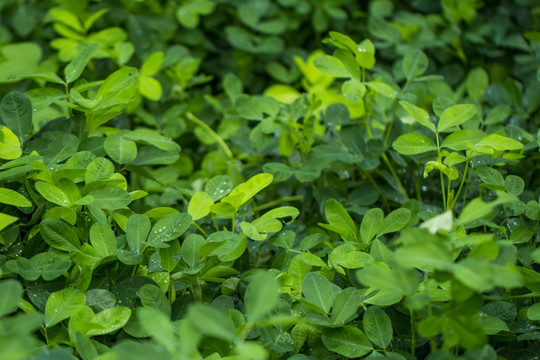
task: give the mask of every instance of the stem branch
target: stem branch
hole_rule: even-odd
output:
[[[230,159],[234,159],[234,156],[231,150],[221,137],[205,123],[190,112],[190,111],[186,112],[187,119],[191,121],[200,127],[210,135],[216,142]]]

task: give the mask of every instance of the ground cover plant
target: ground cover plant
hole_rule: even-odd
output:
[[[540,103],[540,5],[534,0],[417,0],[406,2],[383,0],[185,0],[179,1],[3,0],[0,11],[0,359],[130,359],[538,359],[540,355],[539,145]]]

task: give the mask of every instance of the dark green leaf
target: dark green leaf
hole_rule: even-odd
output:
[[[30,99],[23,93],[19,91],[12,91],[5,95],[0,104],[0,115],[3,122],[18,138],[21,143],[29,136],[33,129],[32,120],[32,105]]]

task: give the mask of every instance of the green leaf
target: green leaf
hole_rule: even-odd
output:
[[[405,208],[401,208],[393,211],[387,215],[384,219],[380,229],[377,235],[378,237],[388,233],[395,232],[403,229],[408,223],[410,219],[411,215],[411,211]]]
[[[160,311],[152,308],[138,308],[136,312],[139,322],[142,327],[152,338],[156,342],[170,349],[174,348],[177,342],[177,336],[175,335],[173,326],[169,318]]]
[[[108,224],[100,223],[94,223],[90,229],[89,235],[91,244],[99,255],[103,257],[110,256],[115,254],[117,249],[116,237],[113,231]]]
[[[33,129],[32,120],[32,104],[29,98],[23,93],[19,91],[12,91],[5,95],[0,104],[0,115],[3,122],[17,137],[21,143],[29,136]]]
[[[490,148],[496,151],[502,151],[521,150],[524,146],[522,143],[514,139],[504,136],[496,134],[490,134],[484,138],[480,141],[476,143],[475,148],[480,151],[484,151],[486,148]]]
[[[331,41],[329,41],[337,47],[343,49],[347,49],[354,53],[355,53],[359,52],[358,48],[359,46],[357,43],[348,36],[339,32],[335,31],[330,31],[329,33]]]
[[[178,153],[181,149],[179,145],[174,141],[159,134],[157,131],[143,128],[139,128],[128,133],[123,137],[138,142],[142,142],[156,147],[162,150],[173,153]]]
[[[340,78],[344,78],[351,77],[351,75],[341,61],[335,57],[328,55],[321,55],[314,59],[313,63],[316,69],[324,75],[331,77]]]
[[[139,290],[139,297],[144,307],[156,309],[160,311],[167,316],[171,316],[171,305],[169,301],[165,295],[159,287],[151,284],[147,284],[142,286]]]
[[[169,247],[165,248],[160,248],[159,250],[160,264],[163,269],[169,273],[175,269],[178,262],[178,258],[177,256],[180,252],[180,242],[176,239],[168,243]]]
[[[0,318],[17,310],[18,305],[22,298],[23,292],[23,288],[21,284],[16,280],[12,279],[7,279],[0,282],[0,292],[2,295],[0,298]]]
[[[218,175],[209,180],[205,185],[204,189],[211,197],[214,203],[219,200],[228,195],[231,191],[233,187],[232,181],[230,177],[226,175]]]
[[[131,311],[128,307],[114,307],[103,310],[96,314],[90,322],[83,325],[87,330],[82,332],[88,336],[92,336],[108,334],[117,331],[126,325],[131,315]],[[78,328],[77,323],[75,323],[75,327]]]
[[[420,321],[418,328],[419,334],[427,338],[431,338],[437,336],[440,332],[445,319],[435,316],[428,316],[428,317]]]
[[[87,167],[87,170],[85,176],[85,183],[89,184],[96,181],[109,180],[111,177],[114,172],[114,166],[112,162],[107,159],[103,157],[98,157],[91,162]]]
[[[251,239],[257,241],[263,241],[267,238],[267,234],[265,233],[260,233],[255,226],[251,223],[245,222],[244,221],[240,223],[241,230],[242,228],[243,233]]]
[[[61,321],[70,317],[80,308],[85,305],[86,297],[82,291],[72,288],[68,288],[52,293],[47,300],[45,308],[45,317],[44,321],[47,328],[55,325]]]
[[[332,266],[335,267],[334,265],[350,269],[359,268],[372,261],[373,261],[373,257],[369,254],[365,252],[356,251],[354,246],[349,243],[344,245],[336,247],[331,253],[329,257],[329,261]]]
[[[396,92],[393,88],[386,84],[381,82],[373,81],[369,81],[371,82],[365,82],[364,84],[371,89],[382,96],[394,99],[396,98]]]
[[[350,216],[340,203],[336,199],[331,198],[326,201],[325,206],[325,216],[331,227],[328,229],[335,231],[339,233],[345,241],[357,241],[357,230],[356,226],[354,222]]]
[[[396,257],[396,262],[405,268],[417,268],[421,270],[433,269],[447,271],[452,268],[452,255],[447,247],[438,242],[436,238],[432,238],[420,232],[413,232],[414,236],[421,236],[425,241],[408,244],[399,248],[395,253]]]
[[[96,110],[106,109],[116,105],[127,104],[135,96],[136,90],[136,85],[138,77],[138,70],[132,67],[124,67],[109,75],[101,85],[96,93],[95,98],[97,103]],[[101,124],[95,123],[88,126],[90,131]]]
[[[11,160],[19,158],[22,154],[21,145],[17,137],[9,128],[4,126],[0,128],[0,159]]]
[[[10,78],[23,79],[32,79],[40,81],[51,82],[58,84],[64,85],[65,83],[57,74],[51,71],[41,70],[28,73],[19,73],[11,76]]]
[[[455,105],[448,108],[443,112],[440,118],[437,129],[438,129],[438,132],[444,132],[447,130],[460,125],[470,119],[476,114],[477,110],[476,105],[466,104],[458,104],[460,105]]]
[[[514,175],[508,175],[505,179],[505,183],[506,191],[510,194],[515,196],[519,196],[523,192],[525,187],[525,183],[523,179],[521,177]]]
[[[186,237],[182,244],[181,252],[182,258],[187,265],[192,268],[196,266],[199,262],[201,258],[199,253],[199,249],[205,242],[204,238],[200,235],[196,234],[191,234]]]
[[[280,231],[283,227],[282,221],[287,218],[290,218],[290,221],[286,222],[287,224],[291,223],[296,219],[299,214],[299,210],[294,207],[290,206],[283,206],[271,210],[267,212],[251,223],[256,227],[257,231],[265,233],[269,233],[276,232]]]
[[[158,101],[161,99],[163,91],[162,87],[160,83],[157,79],[147,76],[139,76],[139,91],[142,95],[150,100],[154,101]]]
[[[79,146],[79,138],[71,133],[63,133],[56,137],[50,142],[45,151],[41,154],[44,158],[44,163],[48,166],[54,165],[63,161],[67,159],[74,154],[77,150]]]
[[[375,58],[375,48],[373,43],[368,38],[359,43],[356,49],[352,50],[355,55],[357,63],[363,68],[370,69],[374,67],[376,59]]]
[[[280,163],[276,162],[271,162],[263,164],[263,171],[272,174],[274,179],[275,183],[287,181],[294,173],[294,170],[285,164]]]
[[[385,349],[388,347],[392,339],[393,332],[391,320],[385,312],[380,308],[376,306],[371,306],[366,309],[363,318],[363,328],[369,340],[380,348]]]
[[[359,80],[355,79],[351,79],[344,82],[342,86],[342,90],[343,94],[347,100],[354,102],[360,100],[364,97],[366,91],[366,87]]]
[[[530,320],[536,321],[540,321],[540,303],[536,303],[528,308],[527,311],[527,318]]]
[[[416,292],[419,282],[416,271],[400,268],[390,269],[386,263],[378,262],[372,262],[356,272],[356,275],[359,281],[369,287],[373,287],[376,289],[393,291],[403,295],[411,295]]]
[[[126,237],[129,248],[137,254],[141,253],[144,248],[146,244],[146,240],[151,228],[151,223],[147,216],[140,214],[134,214],[127,219],[126,226]]]
[[[474,67],[469,73],[465,82],[466,88],[468,93],[471,97],[477,101],[483,97],[486,90],[489,84],[489,78],[487,72],[483,68],[479,67]]]
[[[470,202],[463,210],[460,215],[457,222],[462,225],[466,225],[484,217],[490,214],[496,206],[506,203],[510,203],[516,201],[515,196],[507,194],[503,192],[497,191],[498,198],[494,201],[486,203],[480,198],[476,198]]]
[[[311,272],[304,277],[302,284],[302,291],[306,300],[320,309],[327,314],[329,312],[334,300],[333,297],[331,284],[326,277],[319,273]]]
[[[92,204],[96,206],[101,209],[110,210],[117,210],[125,207],[130,204],[132,200],[130,194],[125,190],[119,187],[113,186],[104,186],[91,191],[88,195],[93,198]]]
[[[211,196],[206,192],[198,192],[193,195],[190,201],[188,207],[188,214],[191,215],[193,221],[198,220],[206,216],[210,213],[210,208],[214,203]]]
[[[322,334],[321,339],[325,346],[330,350],[348,358],[357,358],[365,355],[373,350],[372,346],[365,334],[361,330],[356,327],[350,326],[336,328],[324,329]]]
[[[13,190],[5,188],[0,188],[0,203],[16,206],[21,207],[31,207],[32,203],[26,198],[24,196]]]
[[[445,138],[440,147],[445,147],[450,149],[459,151],[462,150],[467,150],[473,147],[477,143],[487,136],[483,131],[475,129],[464,129],[453,132]]]
[[[507,190],[505,185],[503,176],[501,175],[499,171],[493,168],[483,166],[477,168],[477,173],[484,183],[485,184],[480,184],[490,189],[497,190]]]
[[[336,298],[333,307],[332,311],[331,318],[333,324],[345,324],[356,312],[362,300],[360,295],[357,289],[350,287],[340,292],[340,293]]]
[[[247,244],[247,240],[246,236],[236,234],[227,232],[220,232],[226,234],[227,234],[222,244],[210,253],[211,256],[217,256],[220,261],[224,262],[236,260],[238,258],[243,254],[246,248]]]
[[[402,135],[397,139],[393,142],[392,147],[398,152],[405,155],[412,155],[419,154],[431,151],[436,151],[437,148],[434,142],[426,136],[419,134],[410,133]]]
[[[164,54],[162,51],[158,51],[153,53],[146,59],[141,67],[140,72],[141,76],[151,76],[156,74],[160,69],[164,59]]]
[[[263,110],[260,105],[256,98],[245,94],[239,94],[235,99],[235,107],[239,115],[244,118],[250,120],[263,120],[264,117]]]
[[[67,207],[71,205],[71,202],[68,195],[63,191],[59,188],[51,184],[41,181],[35,183],[36,190],[48,201],[61,206]]]
[[[407,80],[409,81],[422,75],[427,70],[429,63],[428,59],[424,52],[417,49],[413,49],[405,54],[402,65],[404,74]]]
[[[78,79],[93,56],[99,48],[101,46],[97,43],[92,43],[82,49],[64,69],[65,79],[68,84]]]
[[[227,317],[220,311],[210,306],[199,304],[195,304],[189,308],[187,317],[193,326],[205,334],[220,339],[228,341],[233,341],[236,337],[235,328],[231,319]]]
[[[272,183],[273,178],[272,174],[262,173],[254,176],[244,183],[241,184],[234,188],[228,196],[224,197],[221,201],[222,202],[228,203],[238,210],[253,197],[263,189]]]
[[[495,286],[491,279],[491,274],[492,269],[490,266],[489,261],[485,258],[475,258],[471,257],[463,260],[454,266],[453,273],[456,278],[462,283],[468,287],[477,291],[482,292],[490,290]]]
[[[360,237],[363,243],[366,244],[370,243],[380,230],[382,226],[384,217],[384,212],[379,208],[372,208],[366,212],[362,220],[360,228]]]
[[[104,148],[108,156],[113,160],[120,164],[128,163],[132,161],[136,158],[137,154],[137,146],[135,142],[127,139],[121,135],[112,134],[107,136],[104,142]]]
[[[255,322],[263,318],[276,306],[279,296],[279,285],[272,273],[263,271],[259,271],[250,276],[250,282],[246,290],[244,297],[248,321]]]
[[[10,260],[6,262],[6,267],[12,271],[17,273],[22,276],[25,280],[34,281],[40,277],[41,273],[40,269],[31,261],[22,257],[15,260]]]
[[[98,357],[98,353],[95,347],[92,342],[88,337],[81,333],[77,331],[74,335],[74,340],[75,348],[77,352],[83,360],[93,359]]]
[[[65,273],[69,270],[71,266],[71,262],[69,259],[65,259],[53,253],[47,252],[49,253],[41,253],[36,255],[31,258],[31,260],[36,266],[40,268],[42,276],[44,280],[49,281],[57,278]]]
[[[487,335],[494,335],[502,331],[510,331],[510,330],[508,326],[505,322],[498,318],[484,315],[480,318],[481,326],[483,330],[483,332]]]
[[[0,231],[1,231],[13,223],[18,220],[18,218],[6,214],[0,213]]]
[[[80,244],[78,236],[73,226],[57,218],[46,218],[41,221],[39,228],[41,235],[47,244],[56,249],[66,251],[78,250],[80,248]]]
[[[435,133],[436,129],[435,125],[431,122],[429,114],[425,110],[410,103],[406,101],[400,101],[399,103],[413,118],[415,120],[420,124],[428,128]]]
[[[148,244],[154,247],[168,247],[165,243],[179,237],[191,227],[192,219],[189,214],[181,213],[173,213],[161,219],[153,226],[148,239]]]

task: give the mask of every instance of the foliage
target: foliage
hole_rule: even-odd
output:
[[[4,0],[0,10],[0,359],[343,359],[537,359],[540,355],[540,287],[538,139],[540,95],[539,5],[531,0],[467,1],[311,0],[220,0],[146,1]]]

